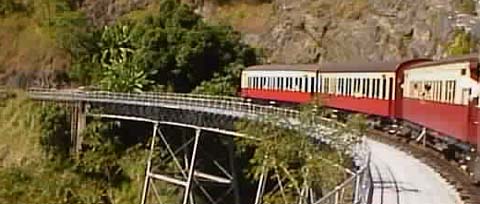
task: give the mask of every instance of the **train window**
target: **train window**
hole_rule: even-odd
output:
[[[453,83],[453,86],[451,92],[452,90],[452,97],[451,102],[454,103],[455,103],[456,93],[456,81],[451,82]]]
[[[283,79],[285,79],[283,77],[279,77],[279,90],[285,90],[283,89],[284,83]]]
[[[450,103],[454,103],[455,95],[455,87],[456,85],[454,80],[449,80],[447,81],[446,82],[446,96],[445,98],[446,102]]]
[[[357,87],[357,83],[356,78],[352,78],[351,81],[352,79],[352,86],[351,95],[353,96]]]
[[[351,96],[353,91],[353,79],[351,78],[348,79],[349,83],[348,90],[348,95]]]
[[[337,83],[338,79],[336,78],[332,78],[331,83],[332,83],[331,88],[331,92],[332,94],[336,94],[337,91],[336,90]]]
[[[317,84],[318,88],[317,86],[317,91],[320,93],[322,93],[322,80],[323,80],[321,76],[318,76],[317,79]]]
[[[324,83],[325,86],[324,93],[328,94],[329,92],[329,84],[330,86],[329,82],[329,78],[325,78],[325,85]]]
[[[344,82],[344,95],[347,96],[348,96],[349,92],[350,82],[349,84],[349,80],[350,79],[346,78],[344,80],[345,84]]]
[[[343,95],[346,95],[344,96],[348,95],[349,80],[348,78],[344,78],[344,83],[342,89],[343,87]]]
[[[463,76],[466,75],[466,71],[468,71],[466,69],[462,69],[461,72],[462,77]]]
[[[376,87],[375,98],[380,98],[380,90],[381,86],[380,81],[381,83],[380,79],[375,79],[376,81]]]
[[[299,86],[298,91],[303,91],[304,89],[304,87],[305,83],[303,78],[299,78]]]
[[[388,96],[389,100],[392,100],[393,98],[394,85],[393,82],[393,77],[390,77],[389,79],[389,83]]]
[[[366,79],[364,79],[366,78],[362,79],[362,85],[363,83],[362,92],[362,96],[365,97],[366,95]]]
[[[387,82],[386,78],[383,78],[382,83],[382,94],[381,98],[384,99],[386,99],[387,86],[386,82]]]
[[[351,95],[354,95],[355,92],[357,87],[357,83],[356,78],[353,78],[352,81],[352,91]]]
[[[355,92],[360,93],[360,88],[362,88],[362,81],[359,79],[357,79],[357,90],[356,88]]]
[[[442,101],[442,92],[443,86],[442,88],[443,84],[443,81],[438,81],[437,90],[437,101]]]
[[[366,97],[370,97],[370,87],[371,89],[370,84],[370,79],[366,79],[367,85],[367,92],[365,94]]]
[[[305,92],[311,92],[309,91],[310,89],[310,81],[307,75],[306,77],[305,75],[304,82],[305,80],[304,84],[304,88]]]
[[[376,80],[375,79],[371,79],[372,83],[371,85],[372,89],[370,96],[372,98],[376,97],[375,96],[376,88]]]
[[[291,92],[293,88],[293,77],[289,77],[289,87],[288,87]]]
[[[338,82],[338,93],[341,95],[343,95],[343,85],[344,79],[342,78],[340,78]]]

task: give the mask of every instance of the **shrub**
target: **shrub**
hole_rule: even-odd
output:
[[[70,122],[68,110],[63,107],[56,105],[47,105],[40,110],[41,131],[40,144],[44,152],[49,159],[56,160],[63,160],[68,158],[71,145],[70,140]]]
[[[474,43],[472,41],[471,35],[468,33],[462,30],[458,30],[454,32],[454,34],[453,41],[447,44],[446,49],[447,54],[450,56],[459,56],[467,54],[471,52],[474,47]]]
[[[19,2],[16,0],[0,0],[0,17],[6,16],[13,13],[19,12],[23,12],[27,10],[27,7],[23,4]]]
[[[473,0],[456,0],[454,4],[455,8],[460,12],[468,14],[475,14],[476,12],[476,2]]]

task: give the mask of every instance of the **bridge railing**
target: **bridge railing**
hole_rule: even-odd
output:
[[[29,96],[34,99],[41,100],[50,100],[70,102],[95,102],[125,104],[145,106],[165,106],[185,109],[200,108],[207,108],[244,114],[244,116],[273,115],[299,121],[300,117],[300,112],[296,110],[271,106],[252,104],[248,100],[237,97],[213,96],[205,95],[156,92],[136,93],[117,93],[101,91],[94,91],[88,92],[76,90],[34,89],[29,89]],[[370,155],[368,148],[362,143],[355,147],[353,155],[359,169],[353,173],[351,177],[346,180],[324,196],[316,201],[311,202],[315,204],[342,204],[346,203],[363,204],[370,203],[373,186],[369,169]],[[324,123],[321,125],[338,126],[344,125],[328,118],[320,118]]]

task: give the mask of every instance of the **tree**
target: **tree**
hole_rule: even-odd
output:
[[[352,145],[356,144],[364,132],[365,123],[360,117],[356,116],[345,126],[339,124],[342,128],[336,131],[332,129],[328,131],[322,131],[327,122],[320,117],[327,112],[319,106],[312,105],[303,107],[298,122],[271,117],[264,118],[259,121],[243,121],[237,124],[237,129],[243,133],[259,140],[239,140],[238,143],[243,151],[250,148],[254,148],[254,153],[250,163],[253,167],[248,171],[251,178],[258,181],[264,174],[272,184],[265,192],[264,203],[298,203],[299,199],[309,199],[308,194],[303,192],[311,192],[318,198],[338,184],[347,176],[343,168],[351,168],[352,162],[350,152]],[[321,141],[312,138],[310,134],[319,132],[323,132]]]
[[[78,54],[74,54],[76,63],[75,75],[78,82],[88,82],[92,84],[100,84],[109,90],[124,91],[130,91],[147,90],[160,85],[179,92],[188,92],[204,81],[211,79],[216,74],[220,76],[231,72],[232,64],[246,66],[256,63],[256,58],[254,50],[241,42],[240,35],[229,27],[207,25],[188,5],[178,3],[174,0],[162,0],[158,12],[140,19],[122,21],[98,31],[101,34],[91,34],[85,44],[78,43],[74,48],[83,47],[71,51],[79,50]],[[121,84],[122,80],[127,84]]]

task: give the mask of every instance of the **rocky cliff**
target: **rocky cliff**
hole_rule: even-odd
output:
[[[444,0],[303,0],[278,0],[273,3],[274,14],[269,21],[269,27],[268,32],[253,34],[257,37],[249,37],[251,43],[259,45],[267,50],[270,62],[285,63],[307,63],[323,61],[339,61],[360,59],[369,60],[384,60],[415,57],[429,57],[438,58],[446,56],[448,44],[453,40],[455,33],[464,32],[468,34],[472,45],[470,51],[476,51],[475,43],[480,33],[480,22],[476,14],[476,9],[478,5],[474,2],[468,5],[463,2]]]

